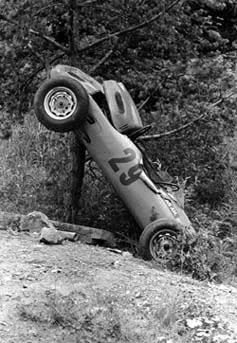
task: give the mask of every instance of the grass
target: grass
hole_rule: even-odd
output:
[[[16,125],[13,130],[13,134],[8,141],[1,141],[0,146],[0,155],[1,163],[0,167],[1,199],[1,210],[23,213],[28,213],[35,210],[38,210],[43,212],[53,219],[63,219],[68,206],[69,188],[70,177],[68,177],[71,168],[69,154],[68,135],[60,135],[50,132],[41,126],[37,121],[34,116],[29,114],[25,118],[24,125]]]
[[[128,296],[114,293],[106,294],[101,291],[94,292],[93,296],[89,294],[75,291],[65,296],[56,291],[40,297],[30,303],[21,305],[19,309],[19,315],[22,320],[31,322],[38,326],[45,325],[49,328],[59,327],[64,330],[64,339],[69,335],[73,335],[75,342],[86,343],[113,342],[120,343],[131,342],[142,343],[147,342],[151,343],[164,342],[168,342],[169,339],[174,340],[178,343],[192,342],[190,338],[193,334],[193,330],[187,327],[186,320],[198,316],[210,316],[205,311],[201,303],[194,304],[194,299],[190,297],[188,298],[179,290],[173,293],[167,286],[163,291],[159,300],[155,299],[153,304],[149,304],[145,299],[141,302],[131,301]]]

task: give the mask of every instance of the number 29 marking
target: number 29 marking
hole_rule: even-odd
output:
[[[117,158],[113,158],[109,160],[109,164],[114,172],[118,172],[119,170],[119,164],[122,164],[130,162],[136,159],[136,153],[133,149],[129,148],[123,150],[123,151],[126,156],[121,157]],[[139,177],[142,172],[141,165],[137,164],[136,164],[130,168],[127,173],[123,172],[120,176],[120,181],[123,185],[127,186],[135,182]]]

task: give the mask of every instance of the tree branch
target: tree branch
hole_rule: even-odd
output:
[[[142,111],[140,110],[143,109],[144,106],[151,100],[153,96],[157,91],[159,87],[160,86],[155,87],[154,89],[142,103],[140,106],[139,104],[138,111]]]
[[[29,29],[29,33],[33,34],[41,38],[50,43],[59,49],[63,51],[68,54],[69,52],[70,54],[70,49],[65,47],[66,46],[64,46],[57,42],[53,39],[33,29]]]
[[[34,15],[34,17],[38,16],[40,14],[44,11],[50,8],[55,6],[55,3],[50,3],[52,4],[48,4],[45,6],[40,8]]]
[[[199,121],[204,118],[211,109],[215,107],[221,103],[226,99],[235,94],[236,93],[232,92],[231,93],[220,99],[214,103],[209,106],[206,112],[201,114],[201,115],[189,122],[183,125],[176,129],[175,129],[165,132],[158,134],[142,136],[137,139],[139,142],[139,140],[144,141],[154,140],[158,139],[175,134],[191,126],[195,123]]]
[[[113,53],[115,48],[115,46],[107,52],[106,53],[101,60],[97,61],[99,62],[89,70],[89,74],[92,74],[107,61]]]
[[[45,65],[45,60],[44,60],[39,52],[35,51],[33,47],[32,46],[31,42],[30,41],[27,45],[28,48],[32,53],[41,63],[41,64]]]
[[[85,1],[81,3],[76,4],[76,7],[82,7],[93,4],[101,0],[88,0],[86,1]]]
[[[35,78],[38,73],[45,69],[46,69],[46,63],[42,61],[42,65],[38,68],[25,80],[23,84],[22,83],[19,90],[20,92],[20,99],[18,109],[18,115],[20,116],[22,112],[22,110],[23,98],[28,88],[31,84],[33,79]],[[53,63],[57,60],[62,58],[63,57],[65,53],[61,53],[61,54],[55,57],[48,62],[47,65],[49,65]]]
[[[32,81],[36,76],[39,73],[43,70],[45,69],[45,65],[46,64],[42,65],[38,68],[26,79],[24,84],[22,86],[20,90],[23,91],[29,86]],[[55,62],[63,57],[65,53],[62,53],[58,55],[51,59],[48,63],[49,65]]]
[[[2,14],[0,14],[0,20],[2,20],[10,23],[15,25],[19,25],[17,24],[19,23],[9,18]]]
[[[158,134],[142,136],[137,139],[137,140],[141,140],[146,141],[151,140],[155,139],[154,140],[162,138],[166,136],[172,135],[177,133],[191,126],[196,122],[204,118],[207,113],[205,112],[198,117],[180,127],[176,129],[175,129],[165,132]]]
[[[119,31],[97,40],[95,42],[88,45],[82,48],[77,49],[77,53],[81,53],[86,51],[97,46],[106,41],[126,34],[131,32],[142,28],[150,24],[158,19],[166,13],[168,12],[182,0],[174,0],[172,3],[163,10],[149,19],[145,20],[141,23],[136,25],[134,25],[126,29]],[[33,34],[43,39],[49,43],[50,43],[67,54],[70,54],[70,48],[68,48],[55,41],[55,40],[31,28],[30,27],[29,32],[29,33]],[[3,20],[13,24],[18,25],[17,21],[12,20],[1,14],[0,15],[0,20]],[[88,0],[78,5],[82,6],[96,2],[97,0]]]
[[[151,19],[143,21],[143,22],[137,25],[132,26],[126,29],[116,32],[96,41],[93,43],[81,49],[77,49],[76,53],[81,53],[93,48],[102,43],[108,40],[112,39],[116,39],[120,36],[142,28],[147,25],[148,25],[158,19],[163,15],[169,11],[182,0],[174,0],[170,5],[156,15],[151,18]],[[31,28],[28,31],[28,32],[39,37],[43,39],[54,46],[62,51],[63,53],[59,55],[52,59],[49,63],[50,64],[54,62],[64,56],[64,54],[70,55],[71,53],[70,49],[62,45],[50,37],[39,32]],[[31,81],[38,73],[44,69],[44,66],[41,66],[35,71],[29,77],[21,88],[21,91],[25,91],[27,89],[28,85]],[[113,53],[113,49],[110,49],[105,55],[91,70],[92,73],[104,63]],[[19,23],[1,14],[0,15],[0,20],[3,20],[15,25],[18,25]],[[82,6],[92,4],[99,0],[87,0],[76,6]]]
[[[84,52],[99,45],[104,42],[111,39],[111,38],[118,37],[131,32],[142,28],[157,20],[158,19],[166,13],[168,12],[182,0],[175,0],[168,6],[163,10],[157,14],[152,17],[153,18],[148,19],[137,25],[134,25],[126,29],[119,31],[97,40],[94,42],[80,49],[77,49],[77,52],[80,53]]]

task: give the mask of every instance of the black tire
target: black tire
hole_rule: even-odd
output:
[[[89,97],[83,86],[77,81],[65,76],[60,76],[44,81],[36,93],[34,99],[34,108],[36,116],[41,123],[49,129],[58,132],[66,132],[74,130],[84,123],[87,116],[89,105]]]
[[[154,260],[159,262],[172,259],[172,256],[174,256],[177,248],[179,231],[176,223],[172,221],[160,220],[158,223],[154,222],[150,223],[143,231],[139,239],[138,252],[141,257],[146,260]]]

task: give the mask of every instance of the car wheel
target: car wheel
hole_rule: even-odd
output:
[[[89,97],[86,91],[80,83],[68,77],[56,77],[43,82],[43,83],[35,94],[34,105],[35,114],[40,122],[49,129],[58,132],[67,132],[77,128],[84,123],[88,112],[89,104]]]
[[[168,261],[175,257],[177,253],[179,239],[178,241],[178,234],[177,228],[173,225],[167,225],[162,227],[158,225],[151,223],[144,229],[140,237],[139,241],[138,252],[141,257],[147,260],[154,260],[158,262],[163,262]]]

